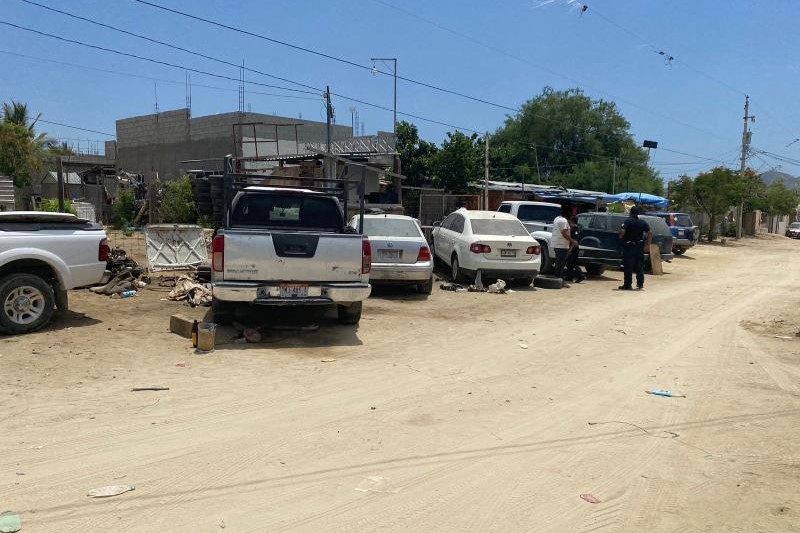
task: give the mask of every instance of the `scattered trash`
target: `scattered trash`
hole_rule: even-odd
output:
[[[659,396],[668,397],[678,397],[685,398],[685,395],[677,394],[669,390],[656,389],[644,391],[648,394]]]
[[[185,361],[179,361],[181,362],[177,362],[175,366],[178,367],[182,367],[180,368],[186,367],[186,365]]]
[[[520,343],[519,346],[522,349],[528,349],[528,345],[523,343]]]
[[[600,500],[591,494],[586,493],[588,494],[580,494],[580,498],[588,502],[589,503],[596,504],[601,503],[601,500]]]
[[[775,335],[775,338],[782,339],[791,340],[794,338],[790,336],[776,335]]]
[[[112,485],[91,489],[87,494],[88,497],[97,498],[103,498],[116,496],[127,492],[135,490],[135,487],[131,485]]]
[[[505,287],[506,289],[506,283],[503,279],[498,279],[496,283],[489,285],[486,292],[492,293],[501,294],[506,292]]]
[[[110,251],[110,257],[106,264],[106,269],[111,273],[111,277],[106,284],[89,289],[95,293],[110,296],[132,290],[143,288],[150,282],[150,278],[144,273],[144,269],[133,259],[128,256],[126,250],[116,247]]]
[[[112,294],[111,297],[114,298],[126,298],[133,297],[137,295],[137,291],[133,289],[129,289],[123,291],[119,293]]]
[[[627,335],[627,332],[621,329],[615,329],[614,331],[621,333],[624,335]]]
[[[10,511],[6,511],[0,514],[0,533],[14,533],[21,530],[21,519],[18,513]]]
[[[382,476],[369,476],[353,490],[364,492],[372,492],[394,494],[400,491],[398,488],[386,478]]]
[[[218,525],[219,528],[224,529],[226,528],[226,524],[225,523],[222,519]]]
[[[371,406],[370,410],[371,409],[372,410],[376,410],[376,407],[375,406]]]
[[[125,474],[119,474],[114,476],[111,478],[115,480],[126,478],[128,476]]]
[[[321,362],[326,363],[330,362],[334,362],[337,360],[334,358],[331,358],[327,359],[322,359]]]
[[[183,275],[178,278],[175,283],[173,288],[168,295],[168,299],[174,301],[185,301],[192,307],[201,306],[210,306],[212,298],[211,288],[209,284],[197,282],[194,275]]]
[[[203,352],[213,351],[215,347],[216,325],[215,323],[202,323],[198,325],[198,341],[197,350]]]
[[[165,391],[170,390],[169,387],[154,386],[152,387],[136,387],[131,389],[131,392],[146,391]]]

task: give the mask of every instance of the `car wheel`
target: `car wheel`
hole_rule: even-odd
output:
[[[31,274],[12,274],[0,280],[0,325],[0,331],[9,334],[20,334],[35,331],[48,323],[54,312],[55,298],[52,286],[42,278]]]
[[[362,302],[354,302],[349,305],[338,305],[337,310],[338,320],[340,324],[347,325],[354,325],[359,323],[362,315]]]
[[[425,282],[417,285],[417,289],[419,293],[428,295],[432,293],[433,285],[433,276]]]
[[[601,276],[605,273],[607,266],[602,264],[591,263],[585,266],[588,276]]]
[[[533,285],[538,288],[549,289],[561,289],[563,286],[563,279],[551,276],[537,276],[533,281]]]
[[[679,256],[684,254],[686,250],[687,249],[681,248],[673,248],[673,252],[674,254]]]
[[[540,255],[541,259],[540,272],[543,274],[549,274],[551,271],[553,266],[552,261],[550,257],[548,247],[543,244],[540,247]]]
[[[212,314],[214,322],[219,325],[230,325],[233,321],[234,309],[233,304],[212,298]]]
[[[462,276],[461,277],[460,264],[459,266],[458,256],[454,254],[451,260],[451,281],[455,283],[459,282]]]

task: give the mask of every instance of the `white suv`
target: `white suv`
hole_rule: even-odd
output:
[[[462,208],[446,217],[443,222],[434,224],[432,235],[432,245],[435,257],[450,267],[452,280],[457,281],[466,276],[474,278],[478,271],[488,278],[514,279],[530,285],[540,270],[540,245],[528,232],[521,222],[514,215],[493,211],[471,211]]]

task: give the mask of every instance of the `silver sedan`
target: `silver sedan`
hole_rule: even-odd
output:
[[[420,293],[430,294],[433,286],[433,261],[430,249],[419,224],[414,218],[402,215],[381,214],[379,215],[364,215],[364,233],[370,241],[372,252],[372,269],[370,275],[370,283],[374,285],[387,284],[416,286]],[[357,216],[351,219],[350,226],[357,229],[359,221]]]

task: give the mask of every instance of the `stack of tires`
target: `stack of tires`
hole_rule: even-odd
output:
[[[213,214],[213,210],[210,181],[207,177],[192,178],[192,190],[198,216],[203,216],[211,218]]]

